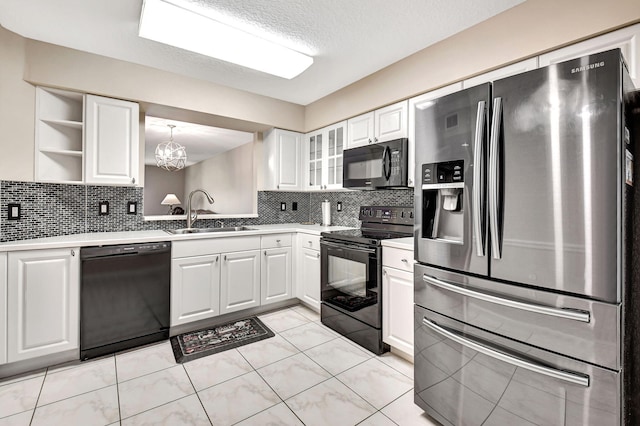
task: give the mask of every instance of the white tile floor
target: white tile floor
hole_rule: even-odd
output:
[[[365,425],[372,426],[395,425],[438,425],[413,404],[413,365],[390,353],[376,356],[337,334],[321,324],[318,314],[300,305],[258,317],[276,333],[275,337],[182,364],[176,363],[168,341],[96,360],[53,367],[19,377],[0,380],[0,425],[204,425]]]

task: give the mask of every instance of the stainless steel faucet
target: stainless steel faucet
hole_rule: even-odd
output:
[[[190,192],[188,199],[187,212],[187,229],[191,229],[193,224],[197,219],[198,215],[196,211],[192,213],[192,207],[191,209],[192,200],[192,196],[197,192],[202,192],[206,196],[207,200],[210,204],[214,204],[214,200],[208,192],[202,189],[196,189]]]

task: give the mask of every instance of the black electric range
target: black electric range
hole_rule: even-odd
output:
[[[360,210],[361,229],[327,232],[321,233],[321,319],[322,323],[376,354],[386,352],[389,348],[382,340],[382,240],[394,238],[411,237],[413,233],[413,206],[362,206]]]

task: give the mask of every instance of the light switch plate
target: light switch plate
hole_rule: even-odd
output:
[[[129,214],[133,215],[137,214],[137,202],[135,202],[129,201],[127,204],[127,214]]]
[[[9,203],[8,206],[8,220],[19,220],[21,216],[21,205],[16,203]]]
[[[109,214],[109,202],[107,201],[102,201],[100,202],[99,203],[99,214],[100,216]]]

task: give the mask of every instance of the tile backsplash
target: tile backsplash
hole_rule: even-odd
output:
[[[186,220],[164,221],[145,221],[143,214],[143,188],[129,187],[79,185],[10,181],[0,181],[0,242],[93,232],[106,232],[181,228],[186,226]],[[307,222],[321,223],[321,204],[324,199],[331,201],[332,225],[359,227],[358,208],[362,205],[413,205],[413,190],[388,190],[387,191],[285,192],[258,191],[258,218],[223,219],[225,226]],[[21,205],[21,216],[19,220],[8,220],[8,203],[17,203]],[[216,219],[199,219],[197,225],[203,227],[214,227]],[[109,202],[109,215],[99,215],[99,202]],[[129,202],[137,202],[137,214],[129,214],[126,208]],[[342,202],[342,212],[336,210],[337,202]],[[298,209],[293,210],[294,201]],[[282,202],[286,208],[281,210]]]

